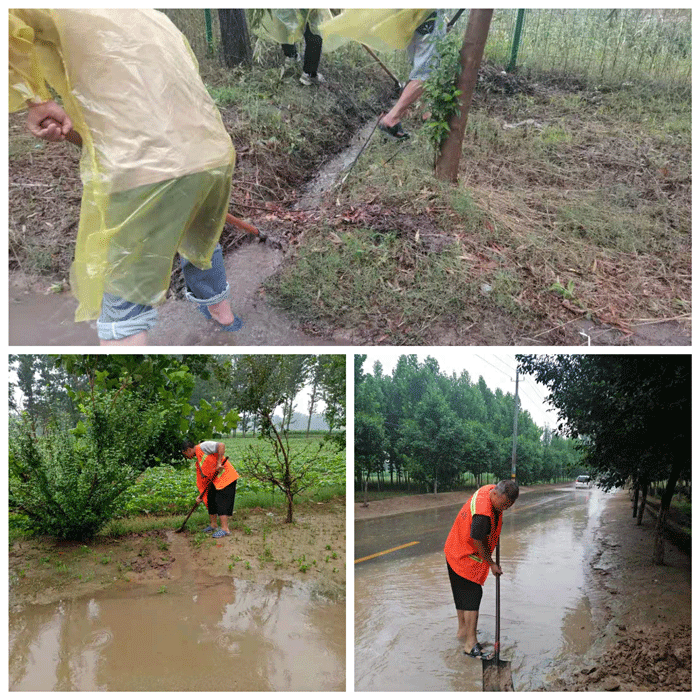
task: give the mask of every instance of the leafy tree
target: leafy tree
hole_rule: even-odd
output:
[[[287,401],[291,392],[296,392],[295,378],[300,370],[298,355],[246,355],[236,357],[232,368],[231,383],[233,399],[240,410],[255,416],[259,420],[261,444],[249,445],[242,458],[246,474],[263,483],[270,484],[282,491],[287,502],[287,523],[293,522],[293,502],[296,495],[316,484],[318,477],[318,466],[323,457],[320,453],[323,443],[314,446],[309,444],[300,449],[296,444],[292,445],[283,426],[277,427],[273,420],[275,410]],[[336,385],[335,375],[341,363],[330,358],[325,364],[324,387],[337,415],[345,400],[339,398],[340,387]],[[265,442],[273,449],[265,450],[261,441]],[[307,365],[312,358],[305,356]],[[344,360],[342,364],[344,380]]]
[[[163,418],[161,431],[148,442],[140,445],[139,470],[161,463],[186,465],[180,449],[183,438],[190,438],[195,442],[229,433],[237,426],[238,416],[234,409],[224,413],[224,405],[219,401],[210,401],[202,396],[194,406],[191,401],[197,378],[207,380],[211,377],[212,359],[205,355],[61,355],[56,360],[71,376],[80,376],[85,380],[87,388],[68,392],[74,401],[84,402],[87,395],[99,384],[110,390],[119,386],[131,396],[158,405]]]
[[[321,398],[326,405],[323,415],[329,427],[329,437],[336,445],[339,450],[345,450],[346,436],[345,426],[347,405],[346,388],[346,372],[345,355],[320,355],[318,361],[320,365],[319,372],[319,382],[321,390]]]
[[[25,512],[35,529],[69,539],[89,539],[119,509],[122,494],[144,469],[167,461],[169,455],[176,454],[178,463],[182,463],[181,440],[190,430],[211,436],[213,430],[226,429],[236,425],[236,412],[221,416],[220,408],[202,399],[196,408],[187,402],[195,379],[184,361],[171,356],[98,355],[63,355],[55,359],[58,369],[50,378],[56,384],[66,380],[65,399],[72,407],[68,412],[58,403],[39,429],[28,412],[12,424],[10,436],[9,477],[10,508]],[[194,356],[192,363],[202,372],[204,365],[199,356]]]
[[[420,467],[420,475],[424,481],[433,481],[433,492],[437,494],[439,486],[448,487],[455,482],[460,471],[466,431],[463,424],[457,418],[444,397],[437,387],[431,387],[416,408],[415,418],[404,420],[401,431],[401,440],[405,451]]]
[[[683,474],[690,474],[690,442],[691,386],[690,355],[659,356],[627,355],[568,355],[546,356],[518,355],[520,366],[524,371],[535,375],[550,391],[549,401],[557,408],[561,421],[558,429],[578,438],[591,472],[605,489],[622,486],[629,480],[636,484],[647,485],[653,481],[667,480],[657,521],[653,558],[657,564],[663,561],[663,528],[678,478]]]

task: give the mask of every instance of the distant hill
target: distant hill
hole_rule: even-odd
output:
[[[305,414],[294,412],[290,425],[290,430],[306,430],[308,421],[308,414]],[[316,431],[328,431],[328,425],[321,415],[314,414],[312,417],[310,429]],[[274,418],[276,426],[280,424],[282,419],[281,416],[276,415]]]

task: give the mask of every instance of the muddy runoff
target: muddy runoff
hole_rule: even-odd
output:
[[[70,597],[70,587],[58,577],[44,580],[42,590],[32,592],[32,580],[17,584],[30,594],[14,595],[11,589],[9,623],[9,690],[56,691],[344,691],[345,687],[345,605],[335,585],[301,575],[252,579],[212,574],[221,569],[194,553],[187,534],[168,533],[166,537],[168,552],[161,551],[165,564],[162,570],[129,575],[135,580],[120,579],[105,588],[97,586],[85,595]],[[216,554],[231,549],[217,543]]]
[[[456,639],[457,621],[442,546],[461,505],[356,522],[356,542],[365,554],[375,545],[374,552],[391,550],[382,533],[395,533],[393,546],[416,541],[415,545],[355,565],[355,677],[357,690],[482,691],[482,662],[462,655],[463,644]],[[510,662],[516,692],[542,688],[565,660],[581,656],[594,642],[591,608],[586,585],[594,531],[598,527],[608,495],[596,490],[575,491],[571,488],[561,488],[548,492],[525,493],[505,516],[501,539],[501,658]],[[491,575],[484,586],[478,625],[478,637],[488,652],[492,651],[495,631],[495,586]]]

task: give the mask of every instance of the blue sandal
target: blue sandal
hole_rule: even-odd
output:
[[[202,532],[205,533],[214,532],[215,528],[210,525],[204,528],[203,528]]]
[[[218,325],[220,331],[234,332],[240,330],[244,325],[242,320],[234,315],[234,321],[230,324],[225,326],[212,317],[207,306],[201,305],[197,307],[199,312],[203,314],[207,319],[212,321]]]
[[[212,536],[214,538],[221,538],[226,536],[230,536],[230,532],[227,532],[222,529],[218,529]]]

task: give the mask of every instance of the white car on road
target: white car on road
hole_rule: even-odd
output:
[[[579,475],[575,481],[575,488],[590,488],[592,484],[591,476],[586,475]]]

